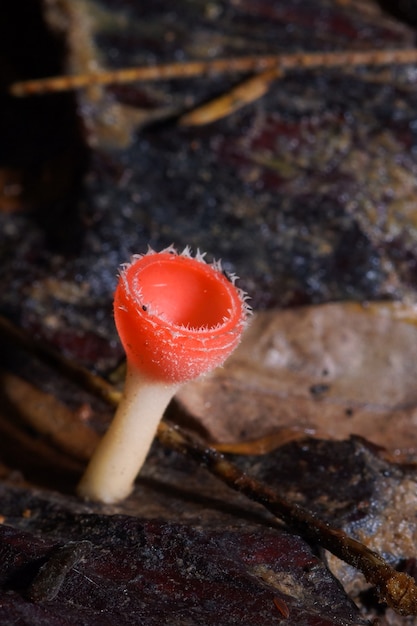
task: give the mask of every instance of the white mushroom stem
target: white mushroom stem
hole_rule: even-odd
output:
[[[150,380],[144,377],[136,368],[128,366],[123,396],[110,426],[96,449],[77,490],[79,495],[85,499],[110,503],[120,501],[129,495],[133,488],[134,481],[145,460],[155,435],[160,420],[168,404],[180,385]]]

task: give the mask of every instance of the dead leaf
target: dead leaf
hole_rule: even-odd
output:
[[[62,403],[51,395],[38,389],[21,378],[5,372],[0,372],[0,396],[2,403],[2,410],[0,414],[2,421],[2,427],[4,429],[7,417],[16,426],[21,422],[22,435],[26,427],[32,428],[39,443],[44,439],[63,455],[68,455],[73,459],[84,461],[90,457],[98,441],[98,436],[93,429],[83,422],[83,414],[87,407],[80,407],[80,411],[72,411]]]
[[[417,449],[417,365],[415,355],[417,332],[414,309],[401,304],[377,303],[368,306],[355,303],[334,303],[289,310],[261,312],[257,313],[241,344],[222,369],[185,387],[176,397],[180,405],[213,442],[234,443],[249,439],[257,439],[278,433],[306,431],[321,437],[342,439],[354,433],[390,450],[412,453]]]

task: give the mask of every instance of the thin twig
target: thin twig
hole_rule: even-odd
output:
[[[378,554],[340,530],[333,527],[302,507],[282,497],[262,483],[241,471],[238,467],[227,460],[224,455],[213,448],[202,444],[176,426],[161,422],[157,434],[159,441],[165,446],[195,460],[230,487],[262,505],[274,515],[309,541],[315,542],[362,572],[367,580],[377,588],[380,599],[402,615],[417,615],[417,586],[415,580],[406,573],[396,571]],[[29,337],[6,320],[0,317],[0,331],[18,344],[49,364],[54,364],[73,381],[115,407],[118,403],[119,395],[110,384],[87,370],[74,365]]]
[[[289,70],[365,66],[374,66],[417,63],[417,50],[413,48],[404,49],[356,51],[316,52],[309,53],[303,52],[290,54],[258,56],[185,62],[97,71],[93,73],[65,76],[58,76],[15,82],[9,88],[9,93],[14,96],[27,96],[74,90],[99,85],[106,85],[148,81],[157,81],[219,75],[220,74],[261,72],[272,68],[284,72]]]

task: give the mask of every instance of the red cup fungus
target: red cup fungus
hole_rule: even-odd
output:
[[[147,254],[135,256],[131,263],[122,268],[114,300],[115,323],[127,357],[127,375],[122,399],[110,427],[97,448],[78,487],[78,492],[83,498],[111,503],[123,499],[131,492],[135,478],[145,460],[164,410],[180,385],[210,371],[223,363],[239,343],[249,312],[245,294],[235,286],[235,277],[228,277],[222,272],[220,263],[207,264],[199,252],[194,259],[187,248],[180,255],[171,247],[157,253],[150,249]]]

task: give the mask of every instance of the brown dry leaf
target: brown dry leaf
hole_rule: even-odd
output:
[[[283,443],[288,439],[289,433],[313,433],[318,436],[342,439],[352,434],[359,435],[392,451],[414,453],[417,448],[417,363],[416,358],[417,332],[415,309],[399,303],[375,303],[364,306],[354,303],[334,303],[289,310],[261,312],[256,314],[240,346],[223,368],[204,378],[185,387],[177,396],[180,405],[213,442],[233,443],[265,437],[270,440],[271,447],[276,446],[282,433]]]
[[[23,436],[28,428],[33,429],[33,438],[38,445],[49,442],[56,451],[62,455],[68,455],[73,459],[84,461],[90,457],[98,441],[98,435],[83,420],[83,409],[88,411],[88,407],[82,407],[77,411],[72,411],[51,395],[38,389],[21,378],[0,370],[0,398],[2,407],[0,414],[1,431],[13,429],[14,436]]]

